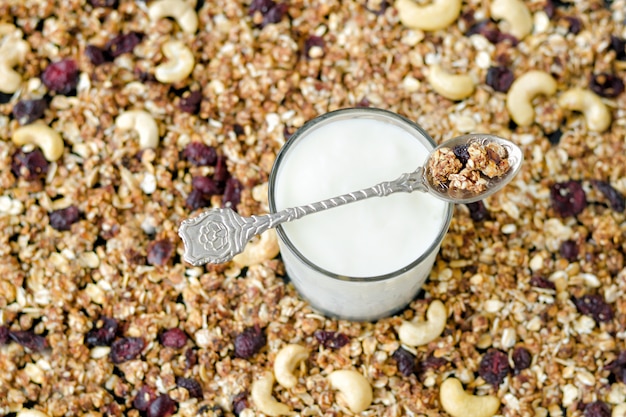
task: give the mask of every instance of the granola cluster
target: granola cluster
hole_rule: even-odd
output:
[[[460,388],[468,395],[496,397],[500,416],[620,416],[626,404],[626,141],[626,2],[622,0],[527,0],[515,2],[527,18],[523,27],[492,14],[489,1],[459,1],[460,12],[442,29],[419,29],[405,25],[396,4],[385,0],[171,0],[0,0],[0,255],[0,416],[251,416],[264,414],[252,397],[253,384],[272,371],[278,352],[289,343],[302,346],[310,355],[295,368],[296,386],[272,385],[271,398],[300,416],[341,416],[354,414],[328,377],[337,370],[355,370],[371,384],[372,400],[360,416],[446,416],[440,399],[441,386]],[[294,291],[279,256],[252,262],[193,267],[181,261],[183,246],[177,234],[178,223],[206,207],[231,206],[243,216],[267,212],[267,180],[278,150],[304,122],[331,110],[357,106],[381,107],[398,113],[420,124],[437,142],[469,132],[491,133],[511,140],[524,150],[524,166],[504,190],[480,202],[458,206],[424,290],[407,308],[391,317],[368,323],[331,319],[317,313]],[[444,304],[447,317],[442,333],[419,347],[401,342],[398,332],[405,322],[421,323],[434,299]],[[541,71],[541,80],[552,80],[542,93],[507,97],[511,86],[531,71]],[[431,84],[435,66],[441,68],[436,88]]]

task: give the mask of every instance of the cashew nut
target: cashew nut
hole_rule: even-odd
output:
[[[520,40],[532,32],[533,24],[533,18],[526,4],[521,0],[494,0],[490,6],[491,17],[497,20],[504,20],[508,25],[508,32]]]
[[[48,417],[48,415],[38,410],[32,409],[23,409],[17,413],[16,417]]]
[[[194,6],[182,0],[157,0],[149,6],[148,15],[151,20],[155,21],[165,17],[170,17],[176,20],[181,29],[185,32],[190,33],[195,33],[198,27],[198,18]]]
[[[465,392],[461,383],[457,378],[448,378],[442,384],[440,390],[440,402],[444,410],[453,417],[492,417],[497,413],[500,406],[500,399],[493,395],[479,396],[472,395]]]
[[[17,128],[12,135],[12,140],[16,145],[20,146],[31,143],[37,145],[42,151],[45,158],[49,161],[56,161],[63,155],[64,147],[64,143],[60,134],[48,126],[41,123],[35,123]]]
[[[328,378],[332,387],[340,392],[349,409],[356,414],[361,412],[368,408],[373,399],[372,387],[366,378],[359,372],[352,370],[338,370],[329,374]]]
[[[255,240],[248,243],[242,252],[233,257],[233,260],[236,265],[241,268],[259,264],[265,261],[270,260],[277,256],[279,252],[278,239],[274,229],[269,229],[264,232]]]
[[[426,315],[426,321],[417,323],[405,321],[402,323],[398,331],[398,335],[401,342],[410,346],[419,346],[427,344],[438,337],[443,331],[445,327],[447,319],[447,312],[443,303],[438,300],[433,300],[429,306]]]
[[[462,0],[433,0],[429,5],[419,5],[413,0],[397,0],[395,5],[398,11],[398,15],[402,23],[409,28],[427,31],[433,31],[445,28],[452,24],[459,16],[461,9]]]
[[[159,130],[156,122],[152,116],[148,112],[141,110],[131,110],[125,112],[117,117],[116,121],[116,125],[119,129],[126,130],[135,130],[139,137],[139,144],[142,149],[151,148],[156,148],[159,143]]]
[[[613,408],[611,415],[611,417],[626,417],[626,403],[622,403],[617,405]]]
[[[592,131],[601,132],[605,131],[611,125],[611,114],[607,106],[602,102],[601,98],[591,91],[580,88],[573,88],[563,93],[558,100],[558,104],[563,108],[569,110],[579,111],[583,113],[588,129]]]
[[[169,61],[156,67],[155,72],[155,78],[162,83],[175,83],[183,80],[189,76],[193,70],[195,63],[193,54],[189,48],[180,41],[168,41],[162,47],[163,53],[168,60]]]
[[[276,379],[279,384],[286,388],[292,388],[299,382],[294,374],[294,371],[297,365],[308,358],[309,352],[305,347],[295,344],[290,344],[283,347],[277,354],[274,364],[274,374]]]
[[[291,415],[293,414],[289,407],[286,405],[277,401],[272,395],[272,393],[274,378],[270,372],[266,372],[261,378],[254,381],[251,388],[251,397],[253,404],[257,407],[259,411],[269,416],[274,416]]]
[[[10,34],[0,47],[0,80],[3,80],[0,84],[0,92],[8,94],[14,93],[20,87],[23,77],[12,68],[25,62],[26,55],[30,49],[30,45],[25,41]]]
[[[471,76],[467,75],[457,75],[446,72],[438,65],[434,65],[429,68],[427,79],[435,91],[442,96],[451,100],[461,100],[470,96],[474,92],[475,84]]]
[[[533,123],[535,112],[531,102],[537,95],[542,94],[548,96],[556,94],[557,84],[551,75],[543,71],[536,70],[532,70],[518,77],[512,84],[507,94],[506,101],[507,110],[515,123],[520,126],[527,126]]]

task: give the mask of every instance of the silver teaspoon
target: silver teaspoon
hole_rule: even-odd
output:
[[[507,140],[493,135],[481,134],[470,134],[448,140],[432,150],[427,159],[425,165],[392,181],[384,181],[374,186],[303,206],[287,208],[272,214],[244,217],[229,208],[215,208],[207,210],[197,216],[182,221],[178,232],[184,243],[184,260],[195,266],[211,263],[216,264],[226,262],[242,251],[253,237],[281,224],[299,219],[304,216],[372,197],[382,197],[399,192],[410,193],[414,191],[429,192],[437,198],[452,203],[470,203],[486,198],[503,188],[519,172],[524,155],[518,146]],[[505,171],[490,178],[484,175],[479,176],[481,187],[456,187],[451,181],[445,182],[433,172],[438,165],[434,158],[441,158],[442,152],[472,145],[476,144],[485,149],[495,145],[497,149],[504,149],[508,166]]]

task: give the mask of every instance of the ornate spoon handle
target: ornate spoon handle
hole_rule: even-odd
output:
[[[181,224],[178,232],[183,241],[185,248],[183,259],[196,267],[206,263],[224,263],[242,251],[247,243],[256,235],[285,222],[296,220],[304,216],[372,197],[382,197],[399,192],[427,191],[423,174],[423,168],[419,166],[417,170],[402,175],[394,181],[384,181],[374,186],[303,206],[288,208],[272,214],[246,217],[241,216],[231,209],[227,208],[210,209],[193,218],[184,220]]]

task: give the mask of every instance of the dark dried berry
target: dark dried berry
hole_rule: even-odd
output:
[[[60,94],[66,95],[75,94],[75,90],[78,82],[78,67],[76,63],[73,59],[67,59],[49,64],[41,75],[41,79],[44,85],[50,90]]]
[[[606,365],[603,370],[609,370],[618,382],[626,383],[626,351],[621,351],[616,359]]]
[[[287,11],[287,4],[281,3],[277,3],[272,0],[253,0],[249,9],[249,14],[253,15],[257,12],[261,13],[262,19],[260,26],[265,27],[266,25],[280,22]]]
[[[595,294],[586,294],[579,298],[573,298],[574,303],[580,313],[586,315],[593,317],[596,322],[608,322],[612,320],[614,316],[613,310],[610,305],[606,303],[602,296]]]
[[[349,337],[343,333],[339,332],[322,330],[316,330],[314,333],[314,338],[326,348],[333,349],[338,349],[348,344],[349,342]]]
[[[465,166],[470,157],[468,150],[468,146],[466,145],[458,145],[453,148],[453,152],[459,161]]]
[[[75,223],[79,220],[80,216],[79,209],[75,206],[70,206],[63,209],[56,210],[50,213],[49,214],[49,223],[51,227],[57,230],[62,231],[67,231],[71,229],[71,225]]]
[[[490,67],[487,72],[486,79],[486,84],[492,87],[495,91],[507,93],[514,80],[514,75],[512,70],[505,66],[499,66],[497,67]]]
[[[196,210],[202,208],[211,206],[210,197],[200,191],[196,189],[192,189],[192,190],[186,199],[186,203],[187,207],[191,210]]]
[[[576,241],[572,240],[565,240],[560,244],[559,252],[562,257],[570,262],[574,262],[578,259],[579,251],[578,245]]]
[[[445,358],[441,357],[437,357],[432,354],[417,363],[417,367],[416,369],[418,373],[422,374],[427,371],[430,370],[436,371],[440,369],[448,364],[448,362]]]
[[[215,167],[215,170],[213,175],[213,179],[219,184],[225,184],[230,176],[230,174],[227,169],[226,160],[223,156],[218,156]]]
[[[44,336],[38,335],[30,331],[10,331],[9,336],[13,341],[34,352],[38,352],[43,350],[47,348],[48,344],[46,339]]]
[[[137,358],[145,346],[145,341],[139,337],[126,337],[116,341],[111,345],[111,349],[109,355],[110,360],[115,364],[119,364]]]
[[[111,58],[106,50],[95,45],[88,45],[85,50],[85,54],[92,64],[96,66],[102,65],[104,63],[111,60]]]
[[[198,410],[197,413],[198,416],[217,417],[224,417],[225,415],[224,410],[218,405],[207,405],[209,404],[201,406]]]
[[[266,345],[266,337],[259,325],[247,328],[241,333],[235,337],[234,343],[235,357],[246,359],[250,358],[258,352]]]
[[[182,348],[186,343],[188,338],[185,332],[179,328],[172,328],[163,332],[160,336],[160,341],[163,346],[174,348]]]
[[[89,0],[90,4],[95,7],[104,7],[113,8],[117,7],[118,3],[118,0]]]
[[[237,123],[236,122],[233,126],[233,130],[237,137],[242,136],[245,134],[245,131],[244,127]]]
[[[322,37],[313,35],[307,38],[304,44],[304,56],[310,58],[315,58],[310,56],[310,52],[313,47],[318,47],[323,49],[325,44],[325,43]]]
[[[476,222],[480,222],[485,220],[489,217],[489,213],[483,201],[481,200],[471,203],[467,203],[466,205],[469,210],[471,219]]]
[[[568,24],[568,28],[569,32],[573,34],[579,34],[582,28],[582,24],[581,20],[573,16],[566,16],[564,19],[566,20]]]
[[[201,386],[199,382],[192,378],[176,377],[176,382],[177,386],[184,388],[188,391],[190,397],[194,398],[203,399],[203,391]]]
[[[212,178],[204,176],[196,176],[192,178],[192,189],[197,190],[203,194],[207,197],[217,194],[219,194],[222,190],[217,182],[212,179]]]
[[[37,148],[30,153],[25,153],[20,149],[15,152],[12,159],[11,172],[17,177],[22,177],[29,181],[46,178],[45,177],[48,171],[49,165],[43,154],[39,148]]]
[[[611,98],[615,98],[624,92],[625,88],[623,80],[617,75],[606,73],[600,73],[596,74],[591,74],[589,86],[592,91],[602,97]]]
[[[200,142],[192,142],[187,145],[183,151],[183,157],[188,160],[192,164],[198,166],[215,166],[218,160],[217,153],[214,147],[205,144]]]
[[[5,104],[9,102],[13,96],[13,94],[11,94],[5,93],[0,91],[0,104]]]
[[[557,7],[558,8],[568,8],[572,5],[570,3],[566,3],[560,0],[546,0],[545,7],[544,5],[544,10],[550,19],[552,19],[556,14]]]
[[[513,47],[517,45],[519,41],[512,35],[501,32],[494,21],[487,19],[476,22],[476,23],[469,28],[469,30],[464,34],[467,36],[471,36],[475,34],[479,34],[485,37],[490,43],[495,44],[505,41],[509,41]]]
[[[593,180],[592,185],[597,189],[607,198],[612,209],[617,212],[623,212],[626,208],[626,204],[624,196],[608,182],[599,180]]]
[[[560,141],[563,134],[563,132],[559,129],[557,129],[557,130],[547,135],[547,137],[550,143],[554,145],[557,145]]]
[[[489,349],[484,355],[479,365],[478,373],[486,382],[497,388],[511,371],[511,368],[509,364],[507,354],[497,349]]]
[[[610,42],[610,49],[616,53],[615,59],[619,61],[626,61],[626,39],[623,39],[616,36],[611,35]]]
[[[36,120],[41,119],[44,115],[45,111],[48,107],[48,102],[44,99],[35,99],[31,100],[22,100],[16,103],[12,110],[13,117],[22,125],[30,124]]]
[[[99,328],[95,327],[88,331],[84,339],[85,344],[89,346],[110,346],[113,342],[118,332],[119,327],[118,323],[114,318],[104,317],[99,320],[103,323]]]
[[[381,15],[385,14],[386,10],[390,7],[390,3],[386,0],[379,0],[381,1],[376,1],[372,2],[377,5],[376,6],[375,8],[369,7],[365,7],[368,11],[380,16]]]
[[[237,394],[233,397],[232,402],[233,413],[238,417],[245,409],[250,407],[248,400],[248,392],[244,391]]]
[[[187,113],[193,114],[197,114],[200,110],[201,104],[203,97],[201,91],[192,91],[187,94],[183,95],[180,100],[178,105],[179,109]]]
[[[512,355],[514,366],[514,373],[517,374],[523,370],[529,368],[532,361],[532,357],[529,351],[525,348],[520,346],[514,349]]]
[[[166,394],[161,394],[154,400],[149,404],[146,415],[149,417],[167,417],[174,414],[176,407],[176,403]]]
[[[562,217],[575,216],[583,211],[587,204],[586,195],[579,181],[570,180],[562,183],[555,183],[550,190],[550,195],[552,206],[557,214]]]
[[[585,405],[583,416],[586,417],[611,417],[611,410],[609,406],[605,403],[601,401],[596,401]]]
[[[138,32],[131,32],[126,34],[121,34],[112,39],[108,41],[104,48],[107,52],[109,56],[113,59],[125,53],[132,52],[135,47],[140,43],[143,37],[143,34]]]
[[[555,283],[542,276],[533,276],[530,280],[530,285],[534,287],[542,288],[546,289],[550,289],[555,290]]]
[[[147,263],[151,265],[160,266],[166,265],[169,261],[174,251],[174,247],[168,238],[163,238],[149,243],[147,249]]]
[[[196,352],[193,348],[189,348],[185,351],[184,355],[185,359],[185,365],[187,369],[189,369],[196,365],[198,360],[198,356]]]
[[[133,400],[133,407],[140,411],[146,411],[151,403],[156,397],[156,391],[152,388],[146,385],[143,385]]]
[[[237,206],[241,200],[241,194],[243,187],[240,181],[232,177],[227,180],[225,185],[224,192],[222,200],[222,206],[236,210]]]
[[[410,352],[401,347],[392,354],[392,357],[396,362],[398,370],[401,374],[405,376],[409,376],[413,374],[416,370],[416,359],[414,355]]]
[[[4,326],[0,326],[0,346],[7,344],[9,341],[9,331],[8,327]]]

